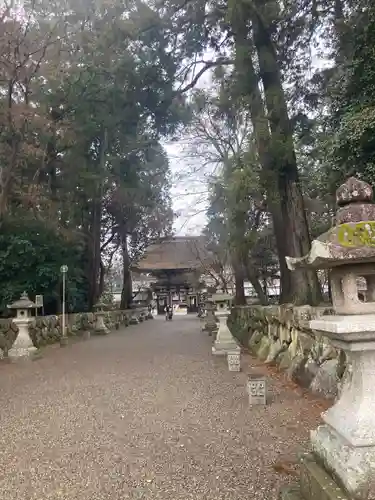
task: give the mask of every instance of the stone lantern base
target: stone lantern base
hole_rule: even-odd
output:
[[[301,484],[302,497],[306,500],[332,498],[358,500],[375,500],[375,331],[375,314],[368,315],[326,316],[309,322],[312,328],[330,338],[331,344],[336,348],[344,350],[350,364],[350,369],[344,374],[340,396],[333,406],[321,415],[324,423],[311,433],[310,440],[313,454],[302,467]],[[329,497],[326,491],[328,482],[330,491],[338,493]],[[309,488],[314,484],[314,496],[308,495]],[[318,487],[321,494],[317,495]]]
[[[105,313],[99,312],[96,313],[95,333],[95,334],[100,335],[106,335],[109,333],[109,329],[106,326],[104,322]]]
[[[352,445],[347,441],[336,431],[328,425],[322,425],[316,430],[311,432],[311,442],[314,455],[324,462],[325,470],[331,471],[340,478],[340,482],[344,484],[346,490],[348,490],[352,499],[365,500],[375,498],[375,446],[357,447]]]
[[[18,326],[19,331],[15,341],[12,347],[8,352],[8,359],[12,361],[23,359],[33,358],[38,352],[38,350],[33,344],[29,334],[29,323],[31,320],[27,318],[16,318],[12,321]]]
[[[129,320],[129,325],[137,325],[139,323],[138,318],[134,315],[136,314],[132,314]]]
[[[59,344],[60,342],[60,347],[65,347],[69,345],[69,340],[67,336],[68,335],[63,335],[65,336],[61,336],[60,339]]]
[[[219,316],[220,325],[217,334],[216,339],[212,348],[212,353],[215,355],[221,355],[226,356],[230,351],[232,354],[240,352],[240,348],[233,337],[227,325],[227,318],[229,314],[225,313]]]

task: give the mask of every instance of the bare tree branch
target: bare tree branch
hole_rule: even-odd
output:
[[[202,61],[204,65],[193,78],[190,83],[182,87],[182,86],[176,91],[174,92],[173,97],[181,94],[185,93],[195,87],[199,80],[206,72],[214,67],[225,65],[233,65],[235,60],[231,60],[221,57],[214,61]]]

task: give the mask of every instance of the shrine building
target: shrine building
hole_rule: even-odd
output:
[[[147,248],[144,255],[134,266],[134,270],[140,273],[151,275],[155,280],[151,279],[151,288],[156,298],[157,310],[158,314],[163,314],[165,306],[168,304],[181,310],[185,309],[189,312],[197,312],[199,305],[203,299],[202,294],[204,285],[200,280],[205,268],[209,265],[210,255],[205,246],[205,241],[203,237],[184,236],[167,238],[152,244]]]

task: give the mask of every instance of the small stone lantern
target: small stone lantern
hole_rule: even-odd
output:
[[[34,346],[29,333],[29,325],[33,320],[30,314],[31,310],[36,309],[36,304],[29,299],[26,292],[24,292],[19,299],[7,307],[10,309],[16,310],[16,316],[13,320],[14,324],[18,327],[18,334],[12,347],[8,352],[8,357],[15,360],[21,358],[26,358],[30,357],[37,352],[37,348]]]
[[[348,361],[347,373],[344,375],[340,397],[332,407],[322,415],[324,424],[311,433],[311,442],[316,469],[322,463],[332,478],[332,485],[338,478],[337,492],[342,484],[346,490],[336,497],[345,498],[346,492],[350,498],[363,500],[375,498],[375,297],[375,206],[372,202],[372,190],[371,186],[354,178],[350,179],[337,190],[336,197],[339,208],[336,221],[337,225],[313,242],[310,253],[301,258],[287,258],[288,267],[292,270],[300,268],[331,269],[330,279],[331,283],[333,308],[336,314],[309,321],[311,329],[328,338],[333,346],[344,351]],[[364,279],[367,284],[368,302],[359,301],[358,278]],[[312,468],[308,460],[304,466],[305,474]],[[322,485],[320,498],[325,498],[326,494]],[[301,490],[306,482],[304,478],[301,482]]]
[[[129,325],[135,325],[139,324],[139,320],[137,311],[136,310],[132,310],[130,314]]]
[[[152,312],[152,310],[151,306],[148,306],[148,312],[146,316],[146,319],[151,320],[149,319],[154,319]]]
[[[105,303],[100,302],[95,305],[95,319],[96,317],[94,332],[98,335],[106,335],[110,332],[109,331],[104,322],[104,319],[106,315],[105,307]]]
[[[216,355],[227,355],[229,351],[231,354],[230,360],[234,360],[233,355],[240,356],[240,348],[233,337],[227,325],[227,320],[230,313],[230,304],[233,298],[230,294],[213,294],[212,299],[217,307],[216,314],[219,320],[219,327],[216,339],[212,348],[212,353]]]
[[[141,311],[138,311],[138,319],[139,323],[142,323],[145,319],[145,314],[143,310],[139,310]]]
[[[205,325],[204,330],[207,331],[209,336],[211,336],[216,333],[218,329],[215,315],[215,311],[216,307],[213,301],[211,300],[207,300],[206,303],[206,308]]]

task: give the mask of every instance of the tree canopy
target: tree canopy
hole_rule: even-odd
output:
[[[169,192],[170,178],[168,159],[160,141],[161,137],[176,131],[184,119],[184,104],[182,99],[175,101],[174,89],[178,65],[162,30],[161,19],[143,4],[98,4],[94,2],[58,2],[27,2],[21,10],[5,7],[2,14],[0,39],[3,50],[0,58],[1,92],[0,111],[0,144],[1,166],[0,193],[0,222],[2,226],[4,281],[8,267],[10,273],[19,252],[20,284],[14,283],[4,295],[2,306],[23,288],[32,293],[45,293],[53,311],[59,304],[52,304],[59,282],[59,269],[62,263],[69,265],[68,288],[71,309],[91,308],[103,292],[105,272],[115,252],[120,249],[124,257],[124,282],[123,307],[130,305],[129,276],[130,262],[152,238],[170,231],[172,214]],[[79,293],[73,292],[78,276],[80,280]],[[31,264],[30,271],[24,268],[25,261]]]
[[[57,311],[60,282],[59,269],[62,263],[69,265],[68,288],[70,310],[91,309],[104,291],[106,275],[115,256],[122,256],[122,308],[131,305],[130,266],[151,240],[172,233],[171,169],[163,143],[164,139],[188,137],[190,154],[204,165],[216,165],[205,180],[209,194],[208,224],[205,231],[212,250],[233,269],[238,302],[244,302],[243,279],[249,279],[263,303],[267,301],[266,280],[280,275],[282,302],[318,304],[322,298],[318,276],[313,271],[288,272],[284,256],[301,256],[309,250],[311,239],[332,224],[335,188],[346,176],[354,174],[374,183],[373,90],[375,80],[373,68],[375,8],[369,0],[265,0],[169,0],[165,2],[69,0],[34,0],[21,3],[6,1],[0,11],[0,212],[3,291],[0,302],[1,309],[25,288],[30,294],[45,293],[48,311]],[[202,91],[195,87],[205,73],[210,81]]]

